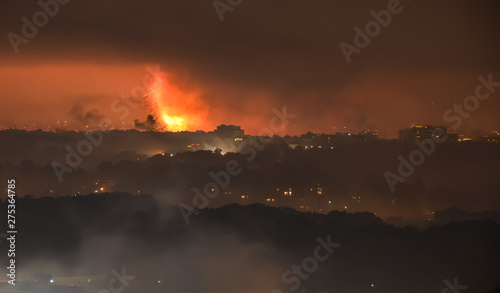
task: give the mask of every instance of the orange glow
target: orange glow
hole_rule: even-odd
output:
[[[207,110],[203,103],[199,98],[199,94],[195,93],[188,93],[173,85],[171,81],[159,73],[156,73],[151,80],[148,93],[146,100],[154,118],[162,124],[158,128],[163,131],[170,131],[174,132],[185,131],[194,131],[200,129],[205,119]]]

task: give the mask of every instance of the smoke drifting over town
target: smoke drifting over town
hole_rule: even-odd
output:
[[[134,125],[136,129],[141,130],[147,130],[152,131],[156,129],[156,121],[152,115],[148,115],[148,116],[145,122],[139,122],[139,120],[138,119],[134,120]]]
[[[79,104],[75,104],[69,113],[71,117],[81,124],[86,126],[99,124],[105,117],[104,115],[99,113],[99,110],[95,109],[90,109],[92,110],[85,111],[83,106]]]

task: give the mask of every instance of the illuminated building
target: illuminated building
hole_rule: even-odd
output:
[[[244,130],[242,130],[240,126],[228,125],[223,125],[225,124],[216,127],[218,128],[213,133],[222,138],[224,138],[243,139],[244,135]]]
[[[436,132],[442,136],[447,135],[447,128],[443,126],[436,126],[427,125],[423,126],[416,126],[402,130],[399,130],[399,140],[403,142],[413,142],[417,140],[421,141],[427,139],[431,139],[436,136]],[[440,129],[440,131],[435,131],[436,129]]]

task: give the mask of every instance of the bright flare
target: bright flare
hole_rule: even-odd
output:
[[[176,132],[186,130],[186,125],[185,127],[184,119],[181,117],[172,117],[165,114],[163,114],[163,120],[166,125],[168,129],[168,130]]]
[[[199,98],[199,94],[195,93],[187,93],[171,83],[165,76],[158,73],[150,79],[150,86],[146,100],[156,121],[162,124],[156,128],[162,131],[173,131],[173,132],[198,130],[203,122],[207,114],[206,108]]]

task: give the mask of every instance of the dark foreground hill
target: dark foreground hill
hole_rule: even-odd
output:
[[[286,292],[441,292],[450,285],[468,286],[456,292],[496,292],[500,287],[500,224],[490,220],[477,220],[431,227],[421,230],[414,228],[397,228],[386,224],[371,213],[352,214],[336,212],[325,215],[298,212],[288,208],[274,208],[261,205],[232,205],[219,208],[202,210],[199,215],[194,215],[190,224],[186,225],[176,206],[163,205],[150,196],[134,196],[123,194],[108,194],[71,197],[34,199],[26,198],[18,199],[16,216],[18,233],[16,243],[17,277],[21,285],[36,291],[13,291],[13,286],[0,285],[0,292],[80,292],[112,292],[110,284],[122,292],[272,292],[276,289]],[[46,279],[32,278],[41,273],[52,276]],[[6,253],[1,253],[1,262],[6,263]],[[6,251],[8,246],[1,243],[2,250]],[[47,284],[52,277],[54,284]],[[4,202],[1,209],[7,208]]]

